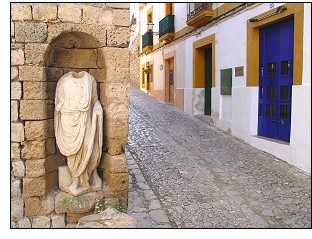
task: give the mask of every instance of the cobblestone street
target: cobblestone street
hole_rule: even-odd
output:
[[[311,177],[296,168],[225,133],[203,122],[176,109],[170,105],[159,101],[142,92],[132,88],[130,102],[129,134],[127,150],[128,165],[130,172],[129,199],[128,213],[138,220],[140,228],[153,228],[157,227],[178,228],[311,228]]]

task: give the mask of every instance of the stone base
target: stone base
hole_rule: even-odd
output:
[[[101,190],[102,186],[102,182],[98,175],[96,171],[94,173],[96,174],[93,179],[91,184],[90,187],[78,187],[76,188],[72,187],[73,180],[70,172],[68,166],[61,166],[58,168],[59,176],[59,188],[63,191],[73,195],[76,196],[91,192],[95,192]]]
[[[136,219],[124,213],[118,211],[117,209],[113,208],[108,208],[100,214],[96,214],[90,215],[80,218],[77,228],[137,228],[137,223]]]

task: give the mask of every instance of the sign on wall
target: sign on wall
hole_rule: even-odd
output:
[[[239,66],[241,67],[235,67],[235,77],[244,76],[244,66]]]
[[[221,95],[231,95],[232,87],[232,68],[228,68],[230,69],[222,69],[221,72]]]

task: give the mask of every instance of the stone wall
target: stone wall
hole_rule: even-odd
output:
[[[55,142],[54,129],[54,100],[56,84],[61,76],[69,71],[87,71],[95,77],[98,83],[99,98],[105,114],[104,123],[103,156],[99,171],[103,171],[104,187],[101,197],[115,197],[120,196],[127,199],[128,185],[128,171],[125,154],[128,132],[128,111],[130,87],[129,78],[129,11],[129,3],[11,3],[11,227],[70,227],[83,216],[92,211],[92,207],[82,213],[56,211],[56,199],[61,192],[58,187],[58,167],[65,164],[66,158],[60,154]]]
[[[139,49],[140,39],[138,34],[137,36],[134,40],[130,48],[130,66],[131,64],[130,73],[130,84],[134,87],[138,89],[140,89],[140,66]]]

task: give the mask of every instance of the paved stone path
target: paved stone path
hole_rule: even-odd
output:
[[[161,102],[138,90],[131,89],[129,128],[129,134],[127,152],[130,175],[129,204],[129,213],[137,219],[141,228],[166,227],[179,228],[311,228],[311,177],[296,168],[225,133],[203,122],[176,109],[171,105]]]

